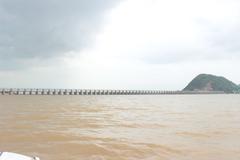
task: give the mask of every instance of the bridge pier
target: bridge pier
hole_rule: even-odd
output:
[[[27,89],[23,89],[23,95],[27,95]]]
[[[82,95],[82,90],[77,91],[79,92],[79,95]]]

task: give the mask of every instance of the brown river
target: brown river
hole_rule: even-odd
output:
[[[146,95],[140,96],[0,96],[0,151],[10,151],[32,156],[37,156],[44,160],[155,160],[240,160],[240,95],[158,95],[154,96]]]

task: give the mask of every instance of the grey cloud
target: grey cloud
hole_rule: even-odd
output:
[[[220,31],[216,33],[212,34],[212,38],[210,38],[211,47],[215,48],[219,48],[220,49],[225,53],[227,53],[228,54],[223,54],[226,56],[235,57],[239,57],[240,59],[240,29],[233,29],[235,30],[226,31],[222,32]],[[240,25],[237,26],[240,28]],[[224,56],[223,55],[219,55],[222,56]]]
[[[221,26],[217,26],[210,23],[202,25],[198,25],[198,30],[201,34],[202,38],[202,41],[199,46],[190,45],[187,43],[182,46],[179,46],[175,44],[168,44],[164,46],[159,45],[158,47],[152,47],[156,50],[148,50],[149,54],[143,57],[143,61],[146,61],[148,63],[158,64],[171,63],[180,63],[188,61],[216,60],[223,60],[240,59],[240,23],[239,19],[234,19],[237,23],[233,26],[229,27]],[[178,42],[181,44],[181,41]]]
[[[89,45],[94,34],[98,31],[102,21],[102,16],[105,11],[113,7],[120,0],[0,0],[0,58],[1,68],[10,61],[15,61],[12,59],[25,58],[50,58],[69,51],[77,51]]]

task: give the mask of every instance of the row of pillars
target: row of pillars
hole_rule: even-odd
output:
[[[180,94],[183,92],[179,91],[166,91],[148,90],[86,90],[80,89],[82,90],[72,89],[0,89],[0,94],[5,95],[148,95],[167,94]]]

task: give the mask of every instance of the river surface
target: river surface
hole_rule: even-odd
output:
[[[39,156],[43,160],[137,160],[141,159],[148,160],[240,160],[240,95],[159,95],[153,96],[147,95],[135,96],[0,96],[0,151],[9,151],[29,155]]]

